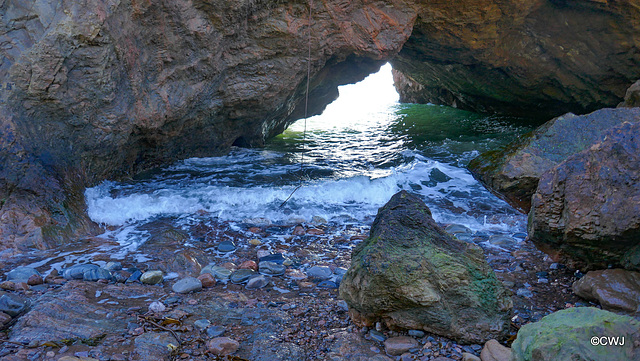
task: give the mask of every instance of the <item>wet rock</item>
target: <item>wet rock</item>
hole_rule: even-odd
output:
[[[239,284],[247,282],[249,278],[257,274],[256,273],[256,272],[252,270],[248,269],[239,269],[232,273],[230,277],[230,280],[232,283]]]
[[[285,275],[290,278],[296,280],[303,280],[308,278],[308,277],[305,273],[298,269],[288,269],[285,271]]]
[[[411,337],[403,336],[389,338],[384,341],[385,349],[388,355],[395,356],[401,355],[409,350],[413,348],[419,347],[419,343]]]
[[[616,312],[621,312],[635,316],[640,315],[640,273],[618,269],[610,269],[606,270],[594,271],[589,272],[584,276],[573,284],[573,292],[577,295],[588,300],[600,303],[603,309]]]
[[[352,254],[352,264],[340,286],[340,296],[349,304],[351,317],[357,325],[367,326],[381,320],[390,328],[420,329],[451,338],[468,342],[477,342],[503,335],[508,331],[512,303],[509,291],[504,288],[487,263],[481,249],[473,244],[457,240],[435,224],[429,210],[419,198],[404,191],[393,196],[387,204],[380,209],[371,229],[371,237],[356,246]]]
[[[379,342],[384,342],[387,338],[384,334],[378,331],[374,330],[370,330],[369,332],[369,336],[370,336],[372,340]]]
[[[232,271],[224,267],[220,266],[212,265],[208,265],[202,269],[201,274],[208,273],[212,274],[216,279],[224,280],[228,280],[232,272]]]
[[[637,340],[640,335],[640,321],[631,317],[621,315],[591,307],[576,307],[555,312],[544,317],[540,321],[524,325],[518,332],[516,340],[512,343],[513,361],[537,360],[542,361],[578,359],[582,360],[605,360],[628,361],[640,359],[640,349],[635,346],[633,340]],[[624,345],[611,346],[599,343],[601,336],[605,342],[607,337],[618,338],[625,337]]]
[[[3,326],[11,321],[12,317],[7,314],[7,313],[0,311],[0,326]]]
[[[250,269],[256,271],[258,271],[258,265],[255,261],[249,260],[241,263],[238,268],[241,269]]]
[[[135,338],[134,345],[134,355],[140,360],[169,360],[174,350],[178,350],[179,343],[171,333],[167,332],[147,332]]]
[[[640,107],[640,79],[632,85],[627,89],[624,99],[622,103],[617,106],[621,107],[629,107],[631,108],[636,107]]]
[[[228,337],[217,337],[208,341],[206,345],[208,351],[215,355],[219,356],[230,355],[236,352],[239,347],[239,343],[235,340]]]
[[[207,336],[213,338],[221,336],[226,331],[224,327],[220,326],[211,326],[207,328],[206,331]]]
[[[62,275],[65,279],[70,280],[74,279],[77,280],[84,278],[84,273],[90,271],[94,270],[98,270],[100,267],[96,265],[90,264],[82,264],[80,265],[75,265],[68,268],[64,269]]]
[[[308,229],[306,232],[307,235],[324,235],[325,233],[322,229],[314,228],[310,228],[312,229]]]
[[[0,284],[0,289],[12,291],[15,290],[15,283],[12,281],[5,281],[1,283]]]
[[[166,307],[162,302],[158,301],[153,301],[149,306],[149,310],[155,313],[157,313],[164,312],[166,309]]]
[[[445,231],[453,235],[464,234],[469,234],[473,233],[472,230],[467,227],[463,225],[456,224],[452,224],[445,227]]]
[[[465,352],[463,352],[462,355],[462,361],[482,361],[479,357],[473,354]]]
[[[258,246],[262,244],[263,243],[259,240],[254,238],[249,241],[250,244],[254,246]]]
[[[222,241],[217,247],[217,249],[219,252],[226,253],[234,251],[236,249],[236,245],[233,242],[229,241]]]
[[[275,253],[273,254],[269,254],[262,257],[259,257],[259,262],[267,262],[265,261],[276,263],[281,265],[285,262],[286,258],[280,253]]]
[[[261,261],[259,264],[259,272],[268,275],[273,276],[277,276],[285,274],[286,266],[270,261]]]
[[[27,309],[28,305],[28,301],[17,295],[8,293],[0,294],[0,311],[5,313],[12,317],[14,317],[18,315]]]
[[[424,337],[425,335],[424,331],[418,330],[409,330],[408,332],[409,336],[420,338]]]
[[[151,285],[155,285],[163,282],[163,275],[162,271],[146,271],[141,275],[140,280],[141,283]]]
[[[329,280],[325,280],[318,283],[317,287],[321,288],[338,289],[338,283]]]
[[[511,349],[508,348],[502,345],[496,340],[493,339],[486,342],[481,352],[480,359],[483,361],[510,361],[512,354]]]
[[[210,288],[215,286],[217,282],[215,278],[212,274],[208,273],[203,273],[196,278],[201,281],[203,287],[206,288]]]
[[[318,225],[327,224],[327,220],[324,218],[320,216],[313,216],[311,221],[312,221],[313,224]]]
[[[31,286],[40,285],[44,283],[44,281],[41,275],[33,274],[28,279],[26,283]]]
[[[59,357],[58,361],[99,361],[98,359],[90,357],[78,356],[64,356],[60,358]]]
[[[516,244],[516,241],[512,238],[508,236],[500,235],[493,235],[491,236],[490,236],[488,241],[493,245],[503,247],[510,247]]]
[[[293,230],[292,234],[296,236],[302,236],[306,234],[306,232],[305,228],[301,225],[296,225]]]
[[[194,322],[194,327],[200,331],[205,331],[211,324],[211,322],[209,320],[205,319],[199,319]]]
[[[111,261],[107,263],[106,264],[103,268],[107,270],[112,272],[115,271],[119,271],[123,269],[121,262],[117,262]]]
[[[541,178],[536,192],[532,199],[532,207],[529,215],[528,230],[530,240],[554,260],[579,269],[603,269],[611,265],[633,270],[640,270],[640,179],[640,122],[627,122],[608,131],[604,140],[579,153],[569,157],[556,167],[545,173]],[[637,110],[640,118],[640,108],[632,108]]]
[[[309,268],[306,273],[310,278],[320,280],[325,280],[330,278],[334,275],[332,271],[329,267],[325,266],[314,266],[310,268]]]
[[[11,282],[17,283],[22,282],[27,283],[31,276],[39,276],[42,280],[42,276],[36,269],[29,267],[18,267],[7,273],[6,277],[8,281],[13,281]]]
[[[143,273],[139,270],[132,270],[131,274],[130,275],[126,280],[126,283],[130,283],[137,282],[139,281]]]
[[[183,294],[201,290],[203,286],[202,285],[201,281],[196,278],[192,277],[187,277],[182,279],[177,282],[172,286],[172,290],[177,293],[183,293]]]
[[[610,129],[627,121],[640,121],[640,109],[602,109],[592,113],[580,116],[568,114],[556,118],[546,123],[531,133],[515,141],[503,149],[484,153],[470,162],[469,169],[483,184],[506,199],[512,205],[527,212],[531,209],[531,198],[535,192],[541,176],[546,172],[572,156],[603,140]]]
[[[99,268],[95,268],[87,269],[83,274],[83,280],[86,281],[94,282],[100,280],[112,280],[113,278],[112,274],[108,270],[98,267]]]
[[[265,287],[269,283],[269,279],[263,275],[258,275],[251,277],[247,282],[246,289],[257,289]]]

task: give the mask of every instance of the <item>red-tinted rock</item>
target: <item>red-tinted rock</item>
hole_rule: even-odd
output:
[[[306,231],[304,227],[300,225],[296,225],[298,226],[295,226],[293,231],[292,234],[298,236],[305,235],[306,233]]]
[[[203,287],[206,288],[210,288],[216,285],[216,281],[217,282],[215,278],[212,274],[208,273],[204,273],[197,277],[197,279],[201,281]]]
[[[569,158],[543,175],[533,198],[528,227],[529,237],[537,247],[550,255],[556,261],[585,269],[604,268],[611,265],[640,270],[640,122],[623,124],[610,130],[603,141],[594,145],[590,148]]]
[[[241,263],[238,268],[241,269],[250,269],[256,271],[258,271],[258,265],[255,261],[249,260]]]
[[[26,283],[29,285],[33,286],[34,285],[39,285],[45,283],[40,275],[33,275],[31,276],[30,276]]]
[[[399,356],[413,348],[419,347],[419,344],[414,338],[406,336],[401,336],[397,337],[393,337],[388,339],[384,342],[386,353],[393,356]]]
[[[222,356],[226,355],[230,355],[236,352],[239,347],[239,343],[235,340],[228,337],[219,337],[209,340],[206,344],[208,351],[215,355]]]
[[[615,312],[621,312],[635,316],[640,315],[640,273],[636,272],[619,269],[609,269],[589,272],[573,284],[573,290],[575,294],[588,300],[600,303],[603,309]]]

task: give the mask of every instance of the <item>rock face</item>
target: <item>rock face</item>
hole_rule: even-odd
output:
[[[357,81],[375,70],[399,50],[410,34],[416,13],[407,1],[343,1],[313,2],[311,26],[308,19],[308,2],[170,0],[146,2],[48,0],[31,7],[16,1],[0,2],[0,57],[0,235],[2,248],[49,248],[70,237],[99,231],[84,212],[83,188],[107,178],[119,178],[181,158],[219,154],[234,145],[260,146],[266,138],[278,134],[290,123],[303,116],[302,104],[307,75],[308,36],[311,32],[311,77],[310,114],[315,114],[337,96],[337,85]]]
[[[121,1],[117,0],[42,0],[34,7],[18,1],[0,1],[0,181],[0,249],[51,248],[70,238],[100,232],[85,212],[83,189],[105,179],[119,179],[181,158],[218,155],[233,145],[258,146],[303,115],[306,78],[310,79],[309,113],[314,115],[337,96],[337,85],[358,81],[403,50],[394,63],[405,80],[424,93],[422,100],[476,109],[560,114],[557,109],[579,111],[619,103],[628,85],[640,77],[638,43],[639,11],[633,2],[485,0],[477,2],[422,2],[411,0],[246,1],[204,0]],[[307,60],[310,33],[311,61]]]
[[[412,35],[392,64],[396,70],[395,81],[403,101],[452,105],[469,110],[551,118],[567,112],[586,113],[600,108],[615,106],[625,94],[627,87],[639,78],[638,60],[639,11],[635,2],[567,1],[480,0],[472,2],[430,2],[420,7]]]
[[[392,197],[388,203],[380,209],[371,229],[370,237],[355,248],[352,254],[352,265],[345,275],[340,287],[340,295],[349,305],[352,318],[359,325],[370,325],[380,320],[393,329],[419,329],[467,342],[481,342],[503,336],[508,330],[512,302],[509,293],[498,280],[484,258],[482,251],[478,246],[455,239],[434,223],[429,208],[417,197],[403,191]]]
[[[629,269],[640,269],[640,122],[623,124],[610,130],[603,141],[582,152],[568,158],[561,164],[545,173],[541,178],[536,192],[533,197],[528,226],[529,237],[537,247],[551,255],[555,260],[586,269],[605,268],[609,265],[620,266]]]
[[[600,303],[603,308],[610,311],[627,313],[633,316],[640,315],[640,273],[636,272],[619,269],[606,269],[608,270],[591,271],[573,284],[573,292],[577,295],[583,298]]]
[[[640,341],[640,321],[628,316],[623,316],[590,307],[580,307],[567,309],[550,314],[538,322],[525,325],[519,330],[516,340],[512,343],[513,361],[544,361],[575,360],[596,361],[605,360],[628,361],[640,359],[640,349],[634,343]],[[608,338],[618,341],[618,345],[610,345]]]
[[[502,197],[515,207],[528,212],[531,206],[531,198],[535,192],[540,178],[544,173],[559,164],[570,156],[580,152],[603,140],[608,130],[626,121],[633,122],[640,122],[640,108],[618,108],[616,109],[602,109],[586,115],[579,116],[568,114],[555,118],[518,140],[513,142],[503,149],[491,151],[482,154],[470,162],[469,169],[475,177],[481,181],[485,186]]]

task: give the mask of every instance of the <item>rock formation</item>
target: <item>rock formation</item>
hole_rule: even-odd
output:
[[[352,318],[356,324],[370,326],[379,321],[383,322],[392,329],[420,329],[465,342],[480,342],[504,336],[508,330],[512,303],[509,293],[498,280],[486,261],[482,250],[476,245],[455,239],[438,226],[432,218],[429,208],[415,195],[403,191],[393,196],[379,212],[372,226],[369,238],[358,245],[352,252],[352,263],[340,286],[340,295],[349,305]]]
[[[601,304],[604,309],[614,312],[620,312],[635,316],[640,315],[640,273],[621,269],[605,269],[607,270],[590,271],[580,279],[574,283],[572,287],[575,294],[590,301],[595,301]]]
[[[504,148],[484,153],[470,162],[469,169],[475,177],[481,181],[486,187],[506,200],[515,207],[528,212],[531,206],[531,198],[535,192],[540,178],[543,174],[571,156],[580,152],[603,140],[608,130],[626,121],[631,122],[640,122],[640,108],[617,108],[615,109],[602,109],[589,114],[578,116],[570,113],[550,120],[532,132],[511,143]]]
[[[579,111],[619,102],[631,81],[640,78],[638,63],[638,7],[630,2],[481,0],[473,3],[445,2],[429,3],[406,0],[351,1],[181,0],[140,1],[104,0],[45,0],[36,2],[0,1],[0,234],[0,249],[49,248],[67,239],[98,232],[84,210],[83,188],[105,179],[122,179],[149,168],[187,157],[217,155],[234,145],[257,146],[302,116],[307,66],[311,65],[310,115],[318,112],[337,95],[336,85],[357,81],[403,50],[394,63],[408,82],[428,90],[425,100],[481,110],[498,110],[509,113]],[[307,61],[308,33],[311,37],[311,62]],[[308,19],[309,5],[313,3],[311,24]]]
[[[533,197],[528,226],[529,239],[540,249],[551,255],[554,260],[587,269],[605,268],[610,265],[640,270],[640,122],[628,123],[610,129],[603,141],[569,158],[542,175],[536,192]]]
[[[465,109],[484,112],[495,112],[547,119],[569,112],[584,113],[617,105],[625,94],[625,90],[640,76],[639,61],[640,8],[635,1],[496,0],[480,0],[472,2],[431,2],[420,7],[412,35],[398,56],[392,62],[397,86],[403,101],[452,105]]]

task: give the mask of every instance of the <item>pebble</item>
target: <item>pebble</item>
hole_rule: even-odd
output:
[[[5,294],[0,296],[0,312],[3,312],[12,317],[14,317],[21,313],[27,306],[27,301],[16,295],[10,294]]]
[[[5,313],[0,311],[0,326],[4,325],[10,322],[12,318],[12,317]]]
[[[413,348],[419,347],[419,344],[414,338],[405,336],[399,336],[397,337],[393,337],[388,339],[384,342],[386,351],[388,355],[393,356],[399,356]]]
[[[325,280],[331,278],[333,273],[329,267],[325,266],[313,266],[306,271],[307,275],[313,279]]]
[[[35,275],[41,278],[43,277],[35,268],[22,266],[14,269],[6,274],[7,280],[16,283],[22,282],[27,283],[30,277]]]
[[[421,330],[409,330],[408,332],[409,336],[420,338],[424,337],[425,336],[425,332]]]
[[[121,263],[119,262],[108,262],[103,268],[109,271],[119,271],[123,268]]]
[[[533,296],[533,292],[525,288],[521,288],[516,291],[516,294],[521,297],[528,298],[534,297]]]
[[[224,241],[220,243],[217,248],[219,252],[226,253],[234,251],[236,249],[236,245],[233,242],[229,241]]]
[[[499,246],[511,246],[517,243],[516,242],[513,238],[503,235],[491,235],[493,236],[489,237],[489,242],[494,245]]]
[[[83,274],[83,278],[81,278],[85,281],[89,281],[94,282],[100,280],[112,280],[113,278],[111,272],[103,268],[98,267],[98,268],[89,269],[84,272]]]
[[[0,284],[0,289],[8,290],[12,291],[15,290],[15,283],[12,281],[5,281],[1,283]]]
[[[451,224],[445,228],[445,231],[449,233],[454,235],[459,234],[471,234],[472,230],[467,227],[463,225],[455,224]]]
[[[380,342],[384,342],[387,338],[384,334],[378,331],[374,330],[370,330],[369,332],[369,336],[374,340]]]
[[[151,285],[155,285],[160,283],[163,282],[163,275],[162,271],[156,270],[154,271],[147,271],[142,274],[140,278],[141,283]]]
[[[323,235],[326,233],[322,230],[317,228],[311,228],[306,231],[306,234],[311,235]]]
[[[215,278],[212,274],[208,273],[203,273],[196,278],[201,281],[203,287],[206,288],[210,288],[215,286],[217,282]]]
[[[462,354],[462,361],[481,361],[481,359],[477,356],[473,354],[465,352],[463,353]]]
[[[228,337],[217,337],[208,341],[206,344],[208,351],[215,355],[220,356],[230,355],[236,352],[239,347],[239,343],[235,340]]]
[[[225,328],[221,326],[211,326],[206,329],[207,336],[214,338],[220,336],[225,332]]]
[[[251,260],[247,260],[249,261],[245,261],[240,264],[239,269],[250,269],[256,271],[258,271],[258,265],[255,261]]]
[[[213,265],[208,265],[201,270],[201,274],[208,273],[212,274],[215,278],[222,280],[227,280],[231,274],[233,272],[230,270],[225,268],[225,267]]]
[[[263,275],[255,275],[248,280],[246,287],[246,289],[257,289],[265,287],[269,282],[269,280]]]
[[[191,277],[187,277],[177,282],[173,285],[172,290],[177,293],[187,293],[200,290],[202,289],[202,283],[197,278]]]
[[[256,272],[250,269],[239,269],[231,274],[230,276],[230,280],[232,283],[239,284],[244,283],[251,277],[256,274]]]
[[[300,236],[305,235],[306,232],[303,226],[301,225],[296,225],[293,230],[292,234],[296,236]]]
[[[209,320],[205,319],[199,319],[194,322],[194,327],[200,331],[202,332],[203,331],[207,329],[211,324],[211,323]]]
[[[317,287],[322,288],[336,289],[338,288],[338,284],[335,283],[335,282],[327,280],[320,282]]]
[[[65,269],[62,274],[63,277],[68,280],[77,279],[84,279],[84,273],[88,271],[101,268],[99,266],[91,264],[82,264],[80,265],[75,265]]]
[[[308,277],[305,273],[300,270],[296,269],[288,269],[285,271],[285,275],[290,278],[296,280],[302,280],[307,278]]]
[[[158,313],[163,312],[166,310],[166,306],[161,302],[159,301],[155,301],[151,303],[149,307],[149,310],[155,313]]]
[[[259,258],[259,262],[263,262],[267,261],[275,263],[282,265],[286,259],[281,253],[277,253],[271,254],[270,252],[270,254],[260,257]]]
[[[316,225],[318,225],[327,224],[327,220],[324,218],[320,216],[313,216],[311,222]]]
[[[284,265],[276,263],[277,262],[267,261],[261,261],[259,264],[259,270],[260,272],[268,275],[275,276],[283,275],[285,272],[286,268]]]
[[[142,271],[136,269],[132,271],[130,276],[127,278],[126,283],[132,283],[138,281],[142,275]]]
[[[258,246],[262,244],[263,243],[259,240],[254,238],[249,241],[250,244],[254,246]]]

